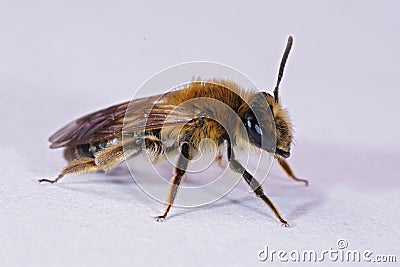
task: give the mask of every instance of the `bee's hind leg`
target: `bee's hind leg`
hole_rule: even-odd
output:
[[[78,160],[72,161],[66,166],[56,178],[52,180],[48,179],[41,179],[37,180],[41,183],[42,182],[56,183],[66,175],[69,174],[80,174],[85,173],[96,172],[100,170],[100,169],[95,163],[94,158],[83,158]]]
[[[166,217],[172,206],[181,183],[182,178],[185,174],[190,158],[190,151],[189,144],[185,142],[186,143],[182,143],[181,148],[181,153],[178,160],[177,164],[174,170],[175,174],[173,178],[172,179],[169,193],[166,201],[167,207],[163,215],[157,216],[154,218],[158,221],[163,221]]]
[[[278,156],[274,157],[276,158],[279,164],[288,176],[294,180],[300,182],[304,182],[307,187],[309,183],[308,180],[299,178],[296,177],[293,172],[286,160],[282,157]]]
[[[39,182],[46,182],[55,183],[68,174],[79,174],[96,172],[101,170],[105,170],[116,166],[127,159],[136,155],[137,155],[141,148],[140,143],[137,142],[138,138],[127,140],[124,144],[120,143],[102,150],[94,154],[94,158],[85,157],[70,161],[69,163],[62,171],[54,180],[44,179],[40,179]]]

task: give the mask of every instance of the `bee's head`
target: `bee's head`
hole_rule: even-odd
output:
[[[287,112],[275,98],[271,95],[267,93],[263,92],[268,104],[274,119],[275,127],[276,146],[275,153],[281,156],[286,158],[290,156],[290,152],[291,144],[293,140],[293,130],[291,122]]]
[[[265,92],[255,94],[255,98],[250,101],[249,105],[245,104],[245,112],[242,112],[242,119],[248,134],[249,140],[258,147],[270,152],[274,152],[278,155],[286,158],[290,156],[290,148],[293,140],[292,133],[292,126],[286,110],[282,108],[281,104],[279,102],[279,87],[283,74],[285,65],[294,39],[290,36],[288,39],[287,45],[282,58],[280,66],[276,86],[272,95]]]
[[[255,94],[255,99],[248,104],[246,104],[242,107],[241,114],[242,121],[245,127],[250,142],[257,147],[267,151],[268,152],[272,152],[286,158],[290,156],[290,149],[292,141],[292,127],[286,110],[282,108],[278,101],[277,103],[273,96],[267,93],[264,92]]]

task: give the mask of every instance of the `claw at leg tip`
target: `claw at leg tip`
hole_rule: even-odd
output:
[[[165,219],[165,217],[163,216],[156,216],[155,219],[157,222],[163,222]]]
[[[54,181],[47,179],[43,178],[45,179],[38,179],[38,182],[41,183],[43,182],[54,183]]]

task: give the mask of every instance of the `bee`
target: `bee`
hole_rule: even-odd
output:
[[[96,172],[112,168],[144,151],[155,161],[166,153],[179,152],[166,202],[166,211],[161,215],[154,218],[158,221],[163,221],[167,216],[173,204],[189,163],[200,149],[199,143],[206,138],[212,140],[218,148],[225,146],[230,169],[241,174],[254,193],[258,197],[268,206],[283,225],[288,226],[287,222],[270,199],[265,194],[261,185],[235,157],[234,148],[244,140],[251,146],[274,154],[274,157],[289,177],[296,181],[302,182],[308,185],[308,181],[295,176],[286,160],[290,155],[290,148],[293,141],[293,128],[286,110],[282,107],[279,97],[279,87],[293,42],[293,38],[289,36],[281,62],[273,95],[269,93],[244,89],[234,82],[226,80],[194,80],[183,88],[158,95],[137,99],[107,108],[82,117],[68,124],[50,137],[51,148],[64,148],[64,156],[68,164],[54,180],[40,179],[39,182],[56,183],[66,175]],[[195,101],[190,101],[204,98],[218,101],[230,108],[240,120],[234,120],[232,114],[218,108],[213,108]],[[174,141],[172,145],[166,145],[161,136],[167,136]],[[183,102],[188,104],[182,108]]]

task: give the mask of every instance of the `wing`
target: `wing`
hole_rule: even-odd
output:
[[[158,95],[146,98],[137,99],[132,101],[119,104],[84,116],[68,124],[52,135],[48,140],[52,143],[50,148],[57,148],[76,145],[85,144],[118,138],[122,137],[122,131],[134,131],[159,129],[165,126],[172,125],[183,124],[187,123],[196,118],[196,114],[191,114],[181,109],[176,109],[176,106],[166,104],[165,99],[167,95],[179,92],[172,92],[164,95]]]

